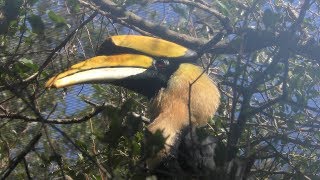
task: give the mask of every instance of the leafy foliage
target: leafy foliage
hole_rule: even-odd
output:
[[[50,77],[82,59],[92,57],[104,37],[116,34],[138,33],[152,35],[176,42],[187,47],[204,53],[199,61],[211,76],[215,77],[222,94],[220,107],[215,117],[209,121],[207,126],[195,131],[200,140],[204,140],[208,137],[214,137],[219,147],[216,151],[217,173],[227,179],[236,179],[234,175],[226,173],[224,169],[231,162],[235,164],[239,162],[245,165],[245,177],[261,179],[271,178],[280,179],[317,179],[320,175],[319,155],[320,143],[319,119],[320,109],[320,86],[319,1],[306,0],[302,1],[209,1],[151,1],[115,1],[117,10],[122,9],[143,17],[141,21],[122,12],[115,13],[107,9],[112,1],[39,0],[0,0],[0,170],[0,176],[21,179],[31,178],[44,179],[64,178],[83,179],[103,179],[107,177],[127,179],[138,179],[155,176],[145,166],[145,160],[163,147],[164,138],[160,132],[152,135],[144,131],[149,116],[147,99],[125,89],[109,85],[81,85],[62,90],[44,90],[44,83]],[[209,42],[219,33],[223,34],[223,39],[208,47],[205,42]],[[96,17],[91,16],[94,11],[101,12]],[[196,179],[199,174],[193,174]],[[35,140],[35,145],[30,147]]]

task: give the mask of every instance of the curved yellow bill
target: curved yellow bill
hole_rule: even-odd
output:
[[[116,80],[122,79],[142,73],[152,66],[153,60],[151,57],[146,56],[142,55],[130,54],[120,54],[122,55],[102,56],[97,56],[84,61],[74,65],[68,70],[53,77],[48,80],[45,85],[48,88],[52,87],[59,88],[82,83],[106,82],[110,82]]]
[[[196,52],[193,51],[185,47],[172,42],[161,39],[146,36],[136,35],[116,35],[118,36],[113,36],[106,40],[106,41],[110,41],[111,40],[115,46],[128,48],[141,52],[145,53],[145,54],[157,57],[177,58],[186,57],[192,57],[196,56]]]

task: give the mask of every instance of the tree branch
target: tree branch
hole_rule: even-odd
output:
[[[41,137],[43,135],[40,133],[38,133],[28,144],[24,149],[23,151],[18,154],[15,158],[10,161],[8,166],[5,170],[0,173],[0,179],[6,179],[15,168],[17,166],[19,162],[23,160],[26,155],[32,150]]]
[[[29,81],[35,78],[39,75],[41,74],[41,73],[47,65],[51,62],[52,62],[54,55],[64,47],[74,35],[77,31],[83,27],[95,17],[98,13],[96,12],[94,12],[89,18],[84,21],[68,35],[58,46],[53,49],[46,59],[42,64],[37,72],[24,80],[24,82]]]
[[[81,3],[88,6],[92,9],[100,12],[104,14],[105,13],[109,14],[113,20],[120,23],[123,21],[129,24],[137,27],[142,30],[149,32],[160,37],[180,44],[192,49],[196,49],[205,43],[205,41],[200,39],[194,38],[190,36],[184,34],[178,33],[169,29],[164,26],[148,21],[137,15],[133,13],[128,11],[109,0],[93,0],[89,1],[85,0],[80,0]]]
[[[230,23],[230,22],[229,18],[225,16],[216,10],[207,5],[204,5],[193,1],[185,0],[159,0],[159,2],[166,3],[180,3],[184,4],[201,9],[215,16],[220,22],[220,23],[224,28],[227,32],[229,34],[233,32],[233,29]]]

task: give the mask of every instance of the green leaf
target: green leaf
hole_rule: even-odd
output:
[[[160,150],[164,148],[164,146],[166,139],[163,135],[161,130],[158,130],[154,133],[153,133],[146,131],[146,144],[148,144],[149,145],[145,147],[145,153],[146,157],[151,157],[158,153]]]
[[[30,74],[33,73],[38,69],[38,65],[33,62],[32,60],[25,58],[21,58],[14,66],[14,71],[15,71],[23,77],[27,77],[29,73]]]
[[[28,16],[28,22],[30,23],[32,30],[32,32],[41,35],[39,34],[44,34],[45,27],[43,22],[40,16],[32,14],[29,18]]]
[[[80,10],[80,3],[76,0],[67,0],[67,4],[68,4],[70,8],[72,13],[78,13]]]
[[[228,16],[229,16],[229,11],[225,4],[221,3],[223,2],[217,1],[217,3],[219,7],[219,8],[222,12],[223,15]]]
[[[56,27],[62,27],[67,25],[66,21],[62,16],[58,15],[54,12],[53,11],[49,11],[48,14],[49,18],[56,24]]]
[[[24,64],[33,64],[33,61],[29,59],[25,58],[21,58],[19,61]]]
[[[24,66],[28,68],[28,71],[36,71],[38,69],[38,65],[34,63],[31,59],[23,58],[18,61],[21,62]]]
[[[141,145],[138,143],[140,142],[134,141],[132,143],[132,153],[135,157],[136,156],[140,155],[141,151]]]
[[[76,145],[82,148],[83,150],[88,151],[88,147],[87,143],[83,142],[84,141],[78,140],[76,139],[75,141]]]

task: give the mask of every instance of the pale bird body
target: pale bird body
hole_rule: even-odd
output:
[[[219,106],[220,100],[220,94],[218,89],[212,80],[205,74],[203,69],[198,66],[186,63],[180,65],[178,69],[172,75],[166,88],[162,88],[157,95],[151,102],[151,113],[153,116],[154,121],[148,126],[148,130],[154,133],[158,130],[162,131],[164,137],[167,138],[165,144],[165,149],[160,152],[159,157],[153,160],[149,161],[149,165],[158,164],[161,159],[170,153],[171,149],[177,142],[182,129],[189,127],[191,121],[192,125],[197,127],[205,125],[214,114]]]

